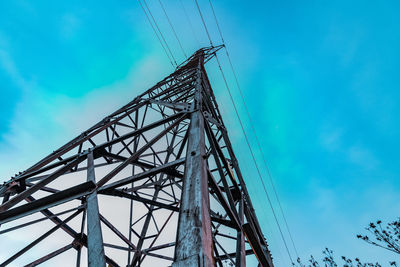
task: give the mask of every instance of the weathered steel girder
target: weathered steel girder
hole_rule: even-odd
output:
[[[31,167],[0,186],[0,226],[0,237],[1,249],[5,251],[8,236],[21,232],[27,241],[23,248],[15,252],[10,249],[8,258],[0,259],[0,266],[11,264],[35,266],[61,257],[64,266],[79,265],[84,254],[88,266],[191,266],[245,266],[248,261],[258,262],[260,266],[273,267],[272,259],[264,236],[256,216],[206,72],[204,65],[222,47],[210,47],[199,50],[178,67],[176,71],[137,97]],[[46,248],[31,253],[34,246],[41,246]],[[56,247],[46,247],[47,243],[42,240],[49,240]],[[75,250],[77,255],[73,259],[69,256]],[[43,251],[43,255],[37,255],[38,251]]]

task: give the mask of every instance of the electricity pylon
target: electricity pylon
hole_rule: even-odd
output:
[[[0,187],[2,202],[0,209],[0,237],[1,249],[6,248],[6,235],[25,232],[26,246],[10,255],[0,266],[28,259],[27,266],[35,266],[67,253],[65,266],[80,266],[82,257],[82,265],[95,266],[171,266],[175,267],[204,266],[246,266],[246,258],[253,257],[262,266],[273,267],[272,259],[252,204],[208,78],[204,65],[222,46],[200,49],[177,68],[176,71],[136,98],[46,157],[25,171],[18,174]],[[33,255],[24,257],[33,250]],[[40,244],[42,249],[34,250]]]

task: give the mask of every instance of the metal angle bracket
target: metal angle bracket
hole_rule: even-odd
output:
[[[206,119],[211,123],[217,126],[219,129],[224,128],[222,124],[220,123],[214,118],[212,116],[209,112],[205,111],[203,111],[203,115],[205,119]]]
[[[162,101],[151,99],[148,101],[152,104],[163,105],[170,108],[175,110],[187,112],[190,111],[190,103],[174,103],[166,101]]]
[[[25,190],[26,188],[25,180],[13,180],[9,183],[4,183],[0,189],[0,197],[4,196],[4,195],[8,194],[12,195],[16,193],[19,193]]]

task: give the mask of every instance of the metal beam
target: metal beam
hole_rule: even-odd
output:
[[[153,214],[155,203],[149,205],[147,214],[145,215],[145,219],[139,239],[137,242],[137,250],[134,254],[130,266],[140,265],[146,255],[142,253],[142,247],[144,243],[146,238],[150,238],[147,235],[151,219],[154,219]],[[164,163],[165,165],[169,160],[173,149],[168,149],[173,147],[174,142],[177,135],[177,129],[179,128],[179,124],[177,124],[173,132],[173,136],[171,141],[167,150],[167,154],[165,158]],[[164,174],[162,173],[157,180],[158,184],[155,185],[155,189],[153,194],[152,201],[156,202],[159,193],[162,189],[160,185],[162,184]],[[150,246],[152,246],[161,232],[157,230],[158,234],[154,236],[153,241]],[[178,158],[182,155],[179,153],[175,156]],[[172,216],[172,212],[171,214],[170,216]]]
[[[68,250],[73,247],[73,245],[72,243],[63,247],[48,254],[31,263],[24,266],[25,267],[33,267],[38,265],[60,254]]]
[[[244,231],[251,247],[258,260],[262,266],[268,267],[273,266],[272,261],[272,259],[268,257],[264,247],[262,246],[259,238],[258,237],[253,225],[250,224],[252,223],[247,223],[243,225],[243,227]]]
[[[79,197],[87,194],[95,188],[95,184],[91,181],[84,183],[62,191],[50,195],[34,201],[0,213],[0,224],[1,224],[23,217],[31,214],[66,202]]]
[[[204,119],[201,110],[202,97],[201,96],[201,73],[200,69],[203,59],[199,59],[198,63],[196,87],[196,110],[191,115],[191,121],[190,123],[184,175],[182,193],[175,252],[173,267],[181,267],[192,266],[207,267],[215,266],[215,260],[213,256],[213,245],[210,216],[209,211],[209,197],[207,177],[207,164],[205,158],[205,150]]]
[[[167,172],[165,171],[170,170],[184,163],[185,159],[183,158],[156,167],[144,172],[132,176],[115,182],[102,187],[99,189],[99,193],[106,191],[110,189],[114,189],[121,186],[129,184],[133,182],[136,182],[140,180],[162,172]]]
[[[35,192],[39,190],[44,186],[53,181],[68,170],[83,161],[85,156],[83,155],[82,155],[77,158],[66,165],[60,168],[53,173],[53,174],[42,180],[33,186],[20,193],[0,206],[0,212],[4,211],[17,204],[21,201]]]
[[[169,210],[174,211],[179,211],[179,208],[172,204],[167,204],[155,201],[155,200],[148,199],[135,195],[126,193],[120,190],[114,189],[108,189],[110,190],[103,191],[100,193],[107,195],[117,196],[122,197],[129,199],[147,204]]]
[[[39,211],[44,215],[50,220],[57,225],[60,225],[60,228],[73,238],[75,238],[75,241],[79,244],[86,247],[88,246],[87,241],[87,235],[83,233],[78,233],[67,224],[62,221],[58,216],[47,209],[43,209],[45,210]],[[112,267],[119,267],[119,266],[114,260],[107,256],[105,256],[106,260],[107,263]],[[26,200],[30,202],[35,201],[35,200],[32,196],[28,196]]]
[[[88,267],[102,267],[106,266],[103,243],[98,206],[97,191],[93,191],[87,198],[87,215],[88,249]],[[95,173],[93,165],[94,160],[93,157],[93,152],[88,154],[87,162],[88,160],[87,180],[95,183]]]
[[[211,188],[213,189],[221,205],[225,210],[228,216],[231,220],[233,224],[234,226],[235,224],[236,229],[239,230],[241,229],[241,226],[235,213],[233,213],[233,212],[223,195],[220,189],[211,172],[208,170],[209,183]]]
[[[139,156],[150,147],[155,143],[162,137],[176,126],[186,117],[186,113],[173,122],[160,133],[157,135],[134,153],[126,160],[110,172],[97,183],[98,187],[102,186],[106,183],[111,179],[123,169],[132,162],[138,159]]]
[[[50,218],[63,215],[67,213],[69,213],[76,210],[84,208],[83,207],[83,205],[80,205],[80,206],[70,209],[62,211],[62,212],[55,214],[50,217],[46,217],[34,220],[11,227],[0,231],[0,235],[8,232],[22,228],[39,222],[47,220]]]
[[[237,232],[236,256],[236,267],[245,267],[246,265],[246,257],[245,242],[244,238],[243,227],[242,230],[238,231]],[[243,199],[242,197],[239,201],[239,220],[241,225],[241,227],[244,221],[244,211],[243,213],[244,206]]]
[[[2,263],[0,265],[1,267],[5,266],[9,264],[27,251],[49,236],[66,223],[71,220],[79,214],[82,210],[78,210],[64,220],[59,224],[55,226],[45,233],[33,241],[28,245],[12,256],[8,259]]]
[[[112,231],[122,240],[130,247],[131,247],[131,250],[136,250],[136,246],[127,238],[114,226],[103,216],[100,213],[100,220]]]
[[[220,256],[220,260],[227,260],[230,256],[231,258],[235,257],[235,253],[231,253],[227,255],[222,255]],[[254,253],[252,249],[249,249],[245,250],[244,254],[245,256],[248,255],[253,255]],[[239,265],[240,267],[244,266],[243,267],[246,265]]]

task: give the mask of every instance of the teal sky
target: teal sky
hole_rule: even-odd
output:
[[[354,237],[370,222],[379,218],[385,221],[397,219],[400,209],[399,106],[400,94],[400,1],[230,1],[214,0],[214,6],[246,100],[280,197],[300,257],[305,258],[314,253],[318,258],[325,247],[331,248],[339,256],[359,257],[363,260],[379,261],[385,266],[389,260],[397,260],[395,255],[362,243]],[[16,1],[0,1],[0,182],[7,180],[15,173],[25,169],[170,73],[173,69],[147,21],[136,0],[102,1]],[[220,107],[260,220],[278,267],[289,266],[287,255],[263,192],[219,72],[213,61],[207,67]],[[163,0],[164,5],[187,54],[209,44],[193,1],[182,0],[197,34],[192,33],[179,1]],[[242,104],[223,51],[220,58],[264,175],[273,203],[277,207]],[[157,0],[147,0],[178,62],[184,61],[184,57],[171,31]],[[199,0],[215,45],[221,43],[207,0]]]

